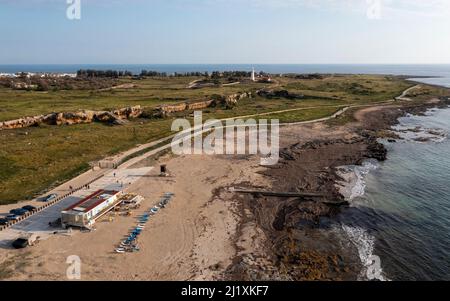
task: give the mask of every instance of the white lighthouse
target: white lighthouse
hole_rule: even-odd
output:
[[[256,82],[256,78],[255,69],[254,68],[252,69],[251,80],[254,82]]]

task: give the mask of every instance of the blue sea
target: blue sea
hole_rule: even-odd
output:
[[[340,216],[340,226],[345,233],[344,237],[357,247],[361,261],[368,268],[374,263],[369,260],[375,256],[380,258],[377,280],[450,280],[450,141],[448,137],[450,130],[450,109],[431,110],[424,116],[408,116],[400,119],[400,125],[395,127],[404,139],[394,143],[383,142],[388,150],[388,160],[381,163],[370,161],[359,167],[354,167],[360,179],[358,185],[362,187],[363,193],[351,200],[351,207]],[[361,279],[367,279],[366,270],[361,275]],[[419,138],[430,138],[428,142]],[[361,187],[355,190],[361,192]]]
[[[63,73],[74,73],[78,70],[83,69],[110,70],[116,70],[129,71],[135,74],[139,74],[143,70],[147,70],[171,73],[226,71],[242,71],[246,70],[251,71],[253,67],[258,71],[262,71],[270,73],[323,73],[346,74],[385,74],[396,75],[419,76],[430,76],[434,78],[418,79],[418,81],[450,87],[450,64],[436,65],[375,65],[325,64],[237,64],[145,64],[125,65],[116,64],[104,65],[88,64],[66,65],[53,65],[0,65],[0,73],[34,72]]]

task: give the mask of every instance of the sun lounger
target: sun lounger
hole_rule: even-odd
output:
[[[131,229],[129,234],[116,250],[119,253],[140,251],[140,249],[137,245],[138,238],[141,234],[150,218],[156,214],[160,209],[164,208],[170,201],[173,195],[172,193],[166,193],[160,200],[159,204],[153,207],[147,211],[137,218],[139,224],[135,228]]]

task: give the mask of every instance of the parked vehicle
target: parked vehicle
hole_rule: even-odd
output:
[[[30,234],[32,235],[26,235],[15,240],[12,244],[13,247],[17,249],[20,249],[25,248],[29,246],[34,246],[39,241],[40,237],[35,234]]]
[[[20,217],[14,214],[8,214],[10,215],[6,216],[6,218],[8,221],[12,221],[20,219],[18,218]]]
[[[26,238],[20,238],[13,241],[12,246],[16,249],[21,249],[26,248],[29,244],[28,239]]]
[[[1,218],[0,221],[0,226],[3,226],[8,224],[9,222],[9,220],[5,218]]]
[[[14,209],[10,211],[10,214],[15,214],[13,215],[21,216],[25,215],[28,211],[24,209],[20,208],[16,209]]]
[[[61,218],[58,218],[57,220],[50,222],[49,221],[49,226],[51,227],[60,228],[62,225]]]
[[[25,206],[23,206],[22,209],[27,210],[25,211],[31,212],[35,211],[37,208],[33,206],[29,205]]]
[[[50,202],[56,199],[59,196],[56,194],[51,194],[49,195],[45,197],[44,196],[43,202]]]

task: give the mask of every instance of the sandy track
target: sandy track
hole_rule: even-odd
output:
[[[133,213],[136,217],[143,211],[153,206],[164,192],[174,192],[175,196],[172,202],[149,222],[140,239],[141,252],[129,254],[115,254],[113,251],[116,246],[136,223],[134,217],[116,217],[114,222],[103,221],[96,224],[96,230],[90,233],[76,233],[71,237],[57,235],[39,243],[37,246],[20,251],[0,249],[0,263],[13,258],[14,264],[10,267],[16,270],[10,279],[55,280],[66,280],[67,256],[78,255],[82,262],[82,280],[166,280],[215,279],[219,277],[222,270],[229,265],[236,254],[233,242],[239,219],[233,212],[233,203],[229,200],[214,198],[213,189],[247,180],[257,183],[264,183],[254,171],[258,168],[259,160],[231,160],[225,157],[197,156],[188,157],[169,157],[161,158],[161,162],[167,163],[173,177],[162,178],[156,177],[156,171],[132,185],[129,189],[146,197],[142,209]],[[21,269],[16,269],[14,265],[20,265]]]
[[[395,98],[396,100],[405,101],[411,101],[412,99],[406,96],[410,93],[409,92],[413,90],[421,87],[421,85],[416,85],[414,86],[409,88],[404,91],[400,96]]]

